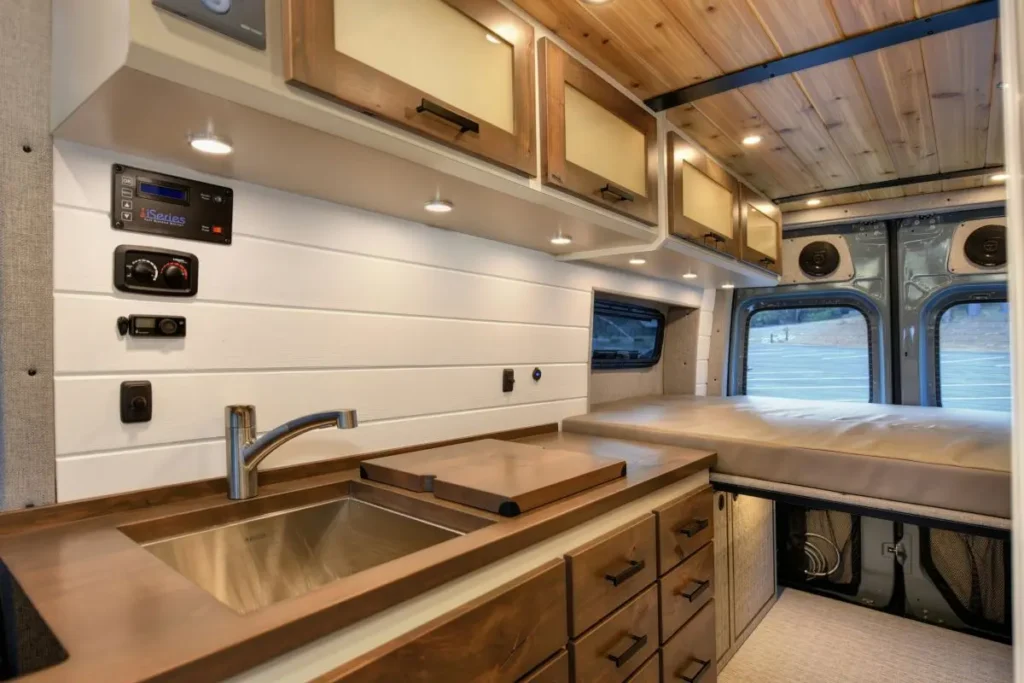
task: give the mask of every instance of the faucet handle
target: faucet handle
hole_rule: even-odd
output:
[[[225,428],[228,430],[240,430],[246,433],[252,434],[256,434],[256,419],[255,406],[251,405],[229,405],[225,407]]]

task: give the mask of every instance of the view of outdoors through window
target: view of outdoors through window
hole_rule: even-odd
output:
[[[939,322],[939,366],[940,402],[942,406],[1006,411],[1010,411],[1010,373],[1008,305],[1000,302],[973,302],[954,305],[945,311]]]
[[[655,358],[661,352],[657,345],[659,329],[664,320],[657,311],[651,310],[648,315],[635,309],[629,312],[622,312],[597,309],[594,316],[592,359],[595,366],[613,367],[619,363],[652,364]]]
[[[866,317],[854,308],[846,306],[796,308],[758,311],[751,316],[749,323],[748,350],[746,373],[746,394],[756,396],[861,402],[870,401],[869,331]]]

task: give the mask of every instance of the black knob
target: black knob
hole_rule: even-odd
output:
[[[175,335],[179,328],[177,321],[169,318],[165,318],[160,320],[158,324],[160,330],[164,335],[169,336]]]
[[[144,413],[148,406],[148,400],[142,396],[136,396],[131,399],[130,404],[131,411],[135,413]]]
[[[133,279],[146,282],[151,282],[155,280],[157,276],[157,271],[155,266],[152,262],[145,260],[137,260],[131,266],[131,275]]]
[[[163,273],[165,281],[168,286],[175,288],[183,288],[187,286],[187,281],[188,277],[184,268],[177,264],[172,263],[164,267]]]

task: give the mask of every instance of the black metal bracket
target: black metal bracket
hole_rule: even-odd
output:
[[[634,195],[609,183],[600,188],[599,192],[603,197],[606,195],[611,198],[611,201],[622,201],[631,202],[635,201]]]
[[[460,133],[472,132],[479,135],[480,127],[478,122],[472,120],[436,103],[424,98],[416,109],[416,113],[430,113],[451,123],[460,127]]]
[[[834,43],[746,68],[647,99],[644,103],[654,111],[658,112],[701,99],[780,76],[796,72],[963,27],[998,18],[999,14],[998,0],[980,0],[975,3],[859,35]]]
[[[922,175],[898,178],[882,181],[838,188],[827,189],[814,192],[777,198],[772,201],[778,204],[800,201],[813,198],[821,198],[830,196],[903,186],[991,174],[1004,171],[1004,166],[996,165]]]

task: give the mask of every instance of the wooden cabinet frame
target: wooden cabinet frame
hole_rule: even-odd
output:
[[[313,91],[371,115],[380,117],[437,141],[531,177],[536,176],[537,166],[535,141],[536,125],[534,86],[534,28],[495,0],[442,0],[495,35],[512,36],[513,64],[514,132],[509,132],[472,116],[466,112],[336,50],[334,38],[334,0],[283,0],[284,50],[284,74],[289,84]],[[417,112],[424,100],[437,104],[479,125],[479,133],[467,131],[445,119],[428,112]]]
[[[669,213],[669,230],[671,234],[734,257],[740,258],[742,237],[739,200],[741,184],[722,167],[676,133],[669,132],[667,138],[668,164],[667,183],[669,195],[668,207]],[[683,174],[684,164],[688,164],[712,181],[728,190],[733,195],[733,236],[724,235],[684,215],[683,196]]]
[[[541,178],[544,184],[561,189],[593,203],[653,225],[658,223],[658,139],[656,118],[548,39],[543,37],[539,42],[539,56],[542,160]],[[565,88],[567,84],[643,133],[645,139],[646,167],[646,197],[637,196],[622,190],[605,178],[566,160],[565,111]]]
[[[740,195],[740,239],[741,243],[740,258],[744,261],[778,274],[782,272],[782,234],[781,212],[773,203],[743,186]],[[770,207],[771,211],[760,211],[767,217],[776,223],[776,234],[777,254],[773,256],[763,253],[747,244],[747,229],[750,210],[758,210],[753,203],[766,208]]]

